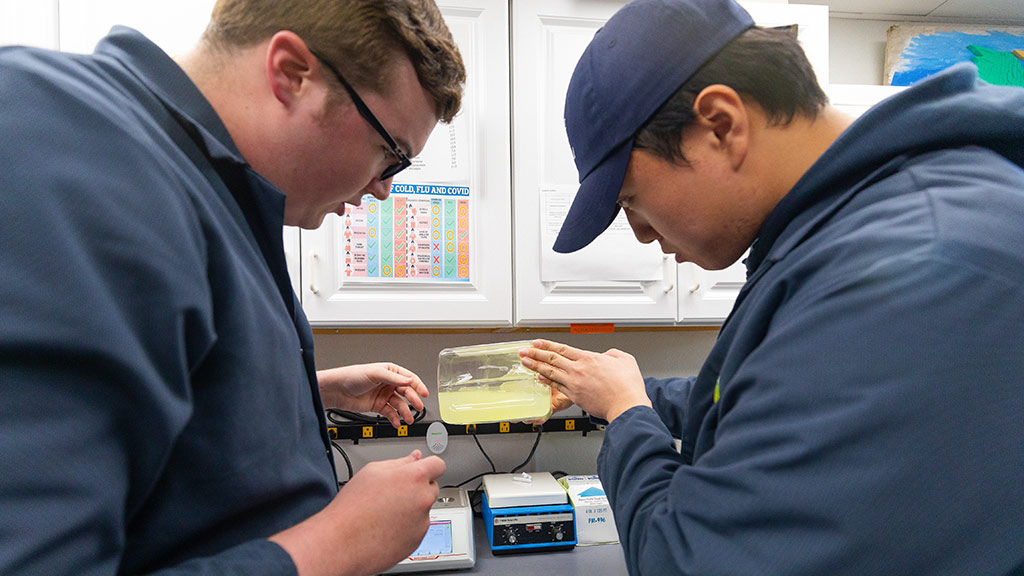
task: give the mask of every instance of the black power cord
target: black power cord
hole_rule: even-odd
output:
[[[489,464],[491,468],[492,473],[497,473],[496,467],[493,461],[486,452],[480,442],[478,437],[476,433],[476,427],[474,424],[471,428],[471,432],[474,440],[479,449]]]
[[[338,487],[341,488],[349,480],[354,476],[354,470],[350,459],[347,454],[338,442],[334,440],[330,440],[332,445],[341,455],[345,461],[348,473],[348,478],[343,482],[338,480]]]
[[[538,432],[530,452],[525,460],[520,464],[512,469],[510,473],[515,473],[528,464],[532,459],[536,451],[540,441],[543,431],[541,428]]]
[[[486,452],[479,441],[473,428],[470,428],[471,432],[479,449],[491,466],[491,471],[478,474],[463,481],[457,484],[444,486],[447,487],[461,487],[488,474],[498,473],[493,461]],[[533,459],[543,433],[543,429],[538,429],[533,445],[528,455],[524,461],[513,468],[509,473],[515,473],[527,465]]]
[[[327,420],[336,425],[342,425],[353,421],[368,424],[380,424],[388,422],[387,418],[377,415],[371,416],[361,413],[337,409],[326,409],[325,413]],[[486,475],[498,473],[496,466],[482,445],[476,432],[476,425],[470,425],[468,429],[480,451],[492,469],[473,476],[457,484],[444,486],[447,488],[463,486]],[[525,460],[513,468],[509,473],[514,473],[522,469],[531,461],[535,454],[544,431],[541,426],[533,426],[538,431],[530,451]],[[348,479],[351,479],[354,473],[351,461],[337,440],[331,440],[332,445],[342,456],[345,461],[348,472]],[[427,411],[425,407],[423,411],[414,411],[413,423],[417,423],[425,417]],[[479,502],[481,482],[475,489],[470,491],[471,502],[476,496],[476,502]],[[339,482],[340,488],[346,482]]]
[[[368,424],[374,424],[389,423],[388,419],[380,415],[370,416],[362,413],[330,408],[325,410],[325,417],[332,423],[338,425],[353,421]],[[354,476],[354,470],[350,458],[337,440],[331,440],[332,447],[338,451],[345,461],[348,473],[348,479],[344,481],[338,481],[339,488]],[[413,411],[413,422],[415,423],[421,420],[425,417],[427,411],[425,407],[422,411]]]
[[[388,419],[379,415],[368,415],[363,413],[331,408],[325,410],[326,417],[332,424],[339,425],[343,425],[350,422],[358,422],[366,424],[375,424],[389,423]],[[413,411],[413,423],[417,423],[425,417],[427,412],[426,407],[420,411]]]

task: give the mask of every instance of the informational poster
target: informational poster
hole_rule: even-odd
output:
[[[389,197],[382,202],[367,194],[359,207],[347,206],[341,227],[343,254],[343,282],[469,282],[471,274],[471,195],[468,151],[469,127],[464,116],[460,114],[449,124],[438,124],[411,166],[395,177]]]
[[[359,207],[347,206],[341,230],[343,236],[345,280],[402,280],[456,282],[468,282],[470,278],[470,188],[466,186],[450,186],[405,183],[393,185],[390,196],[382,202],[367,195]]]
[[[557,188],[546,188],[541,190],[541,280],[546,282],[557,281],[657,281],[663,279],[665,274],[665,258],[657,243],[644,245],[637,241],[622,210],[606,231],[600,235],[589,245],[578,251],[568,254],[555,253],[551,248],[573,201],[578,186]]]
[[[464,113],[459,113],[450,124],[439,123],[432,132],[423,150],[412,161],[412,166],[395,176],[395,183],[419,182],[442,183],[461,183],[468,182],[470,177],[468,154],[469,125]]]

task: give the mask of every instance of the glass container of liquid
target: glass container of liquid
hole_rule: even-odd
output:
[[[464,424],[545,419],[551,415],[550,387],[538,381],[537,373],[524,367],[518,355],[518,350],[531,346],[530,340],[443,349],[438,355],[438,399],[442,421],[451,424]]]

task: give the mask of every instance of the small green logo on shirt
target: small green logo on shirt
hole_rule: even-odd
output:
[[[713,402],[716,403],[719,401],[720,395],[720,390],[719,386],[720,382],[719,378],[717,381],[716,379],[716,384],[714,389]]]

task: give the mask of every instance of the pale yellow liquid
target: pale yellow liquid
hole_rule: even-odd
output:
[[[442,421],[451,424],[467,424],[542,419],[550,416],[551,403],[549,387],[538,382],[535,377],[523,377],[523,373],[510,375],[516,379],[500,380],[475,380],[439,386],[438,399]]]

